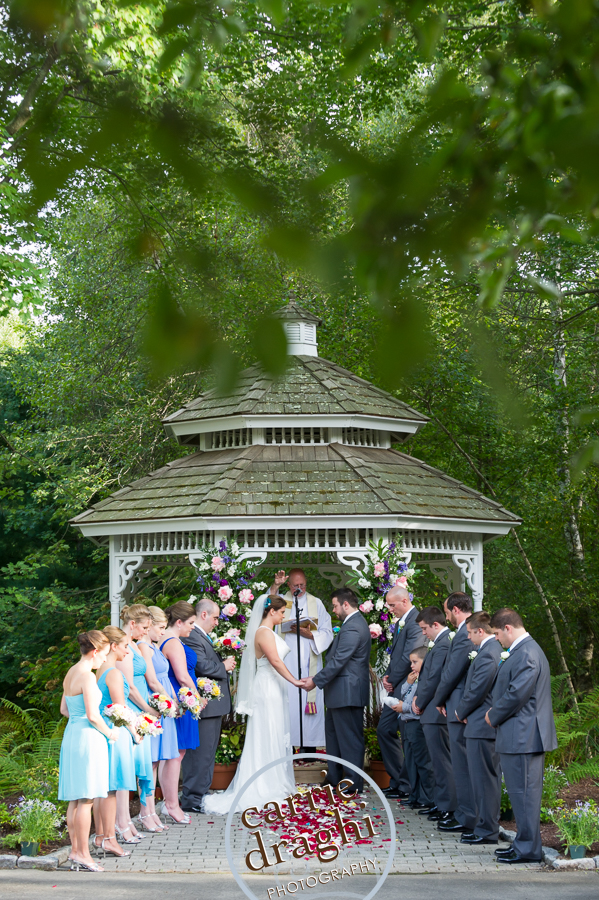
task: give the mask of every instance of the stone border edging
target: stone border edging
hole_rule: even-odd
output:
[[[543,847],[542,850],[543,861],[546,865],[559,870],[570,870],[574,869],[589,870],[599,869],[599,855],[591,858],[575,859],[570,859],[560,858],[559,852],[553,848]],[[516,832],[509,831],[500,826],[500,838],[507,841],[513,842],[516,836]]]
[[[14,868],[31,869],[39,869],[49,871],[55,870],[66,862],[71,849],[70,845],[51,852],[50,854],[34,857],[5,854],[0,855],[0,869],[10,869]]]

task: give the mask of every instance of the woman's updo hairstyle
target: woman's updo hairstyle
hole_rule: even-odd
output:
[[[152,618],[151,617],[148,607],[143,604],[137,603],[130,606],[124,606],[121,611],[120,616],[122,622],[125,626],[130,622],[138,623]]]
[[[196,615],[194,607],[189,603],[185,601],[179,601],[163,611],[166,613],[168,623],[168,627],[172,627],[179,620],[184,622]]]
[[[120,644],[124,640],[128,638],[127,634],[123,630],[116,626],[110,625],[106,625],[103,630],[104,635],[108,638],[110,644]]]
[[[270,596],[265,600],[264,609],[262,617],[263,621],[265,619],[271,609],[279,610],[287,606],[285,599],[279,595],[274,596]]]
[[[105,647],[109,642],[109,640],[103,632],[98,630],[92,630],[79,634],[77,638],[80,648],[81,655],[85,655],[95,650],[99,650]]]
[[[163,609],[157,606],[151,606],[147,608],[151,620],[153,625],[167,625],[168,621],[168,617]]]

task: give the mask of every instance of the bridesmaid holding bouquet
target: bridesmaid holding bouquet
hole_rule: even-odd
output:
[[[70,857],[72,870],[81,868],[95,872],[104,870],[92,860],[89,850],[89,836],[93,798],[106,798],[109,790],[109,742],[115,737],[100,714],[101,693],[91,671],[103,665],[110,650],[108,638],[100,631],[93,630],[77,635],[82,659],[68,670],[64,680],[60,711],[68,720],[60,751],[58,800],[68,801],[67,826],[72,846]]]
[[[162,733],[151,738],[152,757],[156,783],[157,772],[167,808],[176,810],[178,806],[178,777],[180,765],[176,719],[164,715],[161,719]],[[151,620],[147,641],[139,641],[137,645],[147,664],[146,679],[150,692],[164,695],[170,699],[177,709],[178,702],[169,677],[169,662],[157,645],[161,643],[168,621],[166,615],[160,607],[150,606],[148,610]],[[153,821],[161,821],[156,815]]]
[[[129,856],[128,852],[123,851],[116,839],[117,831],[126,843],[136,843],[140,841],[131,838],[128,823],[122,819],[116,825],[117,811],[117,793],[125,794],[128,799],[128,792],[137,790],[134,755],[134,746],[141,741],[134,728],[132,722],[114,729],[117,733],[116,742],[112,745],[109,760],[109,794],[105,800],[100,800],[94,810],[94,817],[97,829],[95,843],[97,849],[115,856]],[[125,708],[123,712],[128,713],[127,702],[130,687],[128,682],[116,666],[129,654],[129,637],[117,626],[107,626],[102,630],[110,642],[110,650],[106,660],[98,671],[98,686],[102,692],[101,711],[107,724],[112,724],[108,709],[112,704]],[[127,803],[127,820],[129,819]]]
[[[195,680],[195,669],[197,658],[196,652],[182,643],[181,638],[189,636],[195,624],[195,608],[185,601],[179,601],[165,610],[168,625],[160,649],[169,662],[169,677],[176,696],[181,687],[185,687],[197,695],[197,686]],[[188,710],[176,720],[179,755],[179,763],[176,774],[178,784],[179,772],[181,761],[187,749],[196,749],[199,745],[199,727]],[[177,824],[190,824],[192,817],[181,810],[177,796],[176,806],[171,799],[172,806],[165,800],[162,807],[162,812]],[[204,700],[200,702],[204,707],[208,701]]]

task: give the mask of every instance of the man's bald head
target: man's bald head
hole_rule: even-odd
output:
[[[401,618],[411,608],[412,604],[409,593],[405,587],[401,586],[395,586],[387,592],[385,599],[388,608],[396,617]]]

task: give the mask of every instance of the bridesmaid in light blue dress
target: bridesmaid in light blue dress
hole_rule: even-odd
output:
[[[119,829],[116,823],[118,793],[124,793],[128,796],[130,791],[136,791],[134,748],[140,740],[132,726],[112,727],[117,736],[109,756],[109,794],[105,800],[99,800],[94,806],[94,818],[96,826],[95,846],[99,852],[121,857],[131,855],[122,849],[116,839],[116,834],[122,834],[124,843],[131,843],[125,828]],[[112,724],[105,714],[106,707],[112,703],[126,706],[130,687],[123,675],[115,666],[129,654],[129,638],[122,630],[114,626],[106,626],[103,631],[110,641],[110,651],[105,662],[98,671],[98,686],[102,694],[101,711],[108,723]]]
[[[123,630],[129,638],[130,653],[117,666],[131,685],[127,704],[137,714],[148,713],[155,718],[156,714],[147,703],[149,692],[145,676],[147,665],[134,641],[145,639],[151,624],[151,618],[147,606],[141,603],[136,603],[131,606],[124,606],[121,612]],[[156,832],[164,830],[162,824],[158,825],[155,820],[154,781],[151,738],[146,736],[134,749],[135,764],[142,815],[145,819],[140,823],[147,831]],[[117,825],[128,831],[128,840],[138,842],[142,838],[131,819],[129,812],[129,796],[117,795]]]
[[[82,659],[68,671],[63,683],[63,694],[60,707],[61,713],[68,718],[60,752],[58,800],[68,801],[67,825],[72,847],[70,857],[72,870],[82,868],[92,871],[103,871],[102,867],[92,861],[89,849],[89,836],[93,799],[106,797],[109,789],[109,743],[113,736],[100,714],[101,695],[92,672],[104,663],[110,649],[108,638],[101,631],[92,631],[78,635]]]
[[[162,693],[171,699],[176,704],[177,700],[169,678],[169,663],[157,645],[161,642],[167,623],[167,616],[161,608],[152,605],[148,608],[152,623],[148,632],[148,641],[138,641],[137,647],[146,661],[147,668],[145,676],[149,690],[153,693]],[[173,806],[172,798],[168,796],[168,787],[174,779],[169,779],[169,770],[174,767],[178,770],[179,756],[176,723],[174,718],[161,717],[162,733],[151,738],[152,756],[155,784],[157,773],[167,806]],[[141,824],[147,827],[149,816],[140,814]],[[153,825],[161,821],[156,813],[149,823]],[[162,829],[168,829],[167,825],[161,823]],[[174,804],[178,802],[175,795]]]

